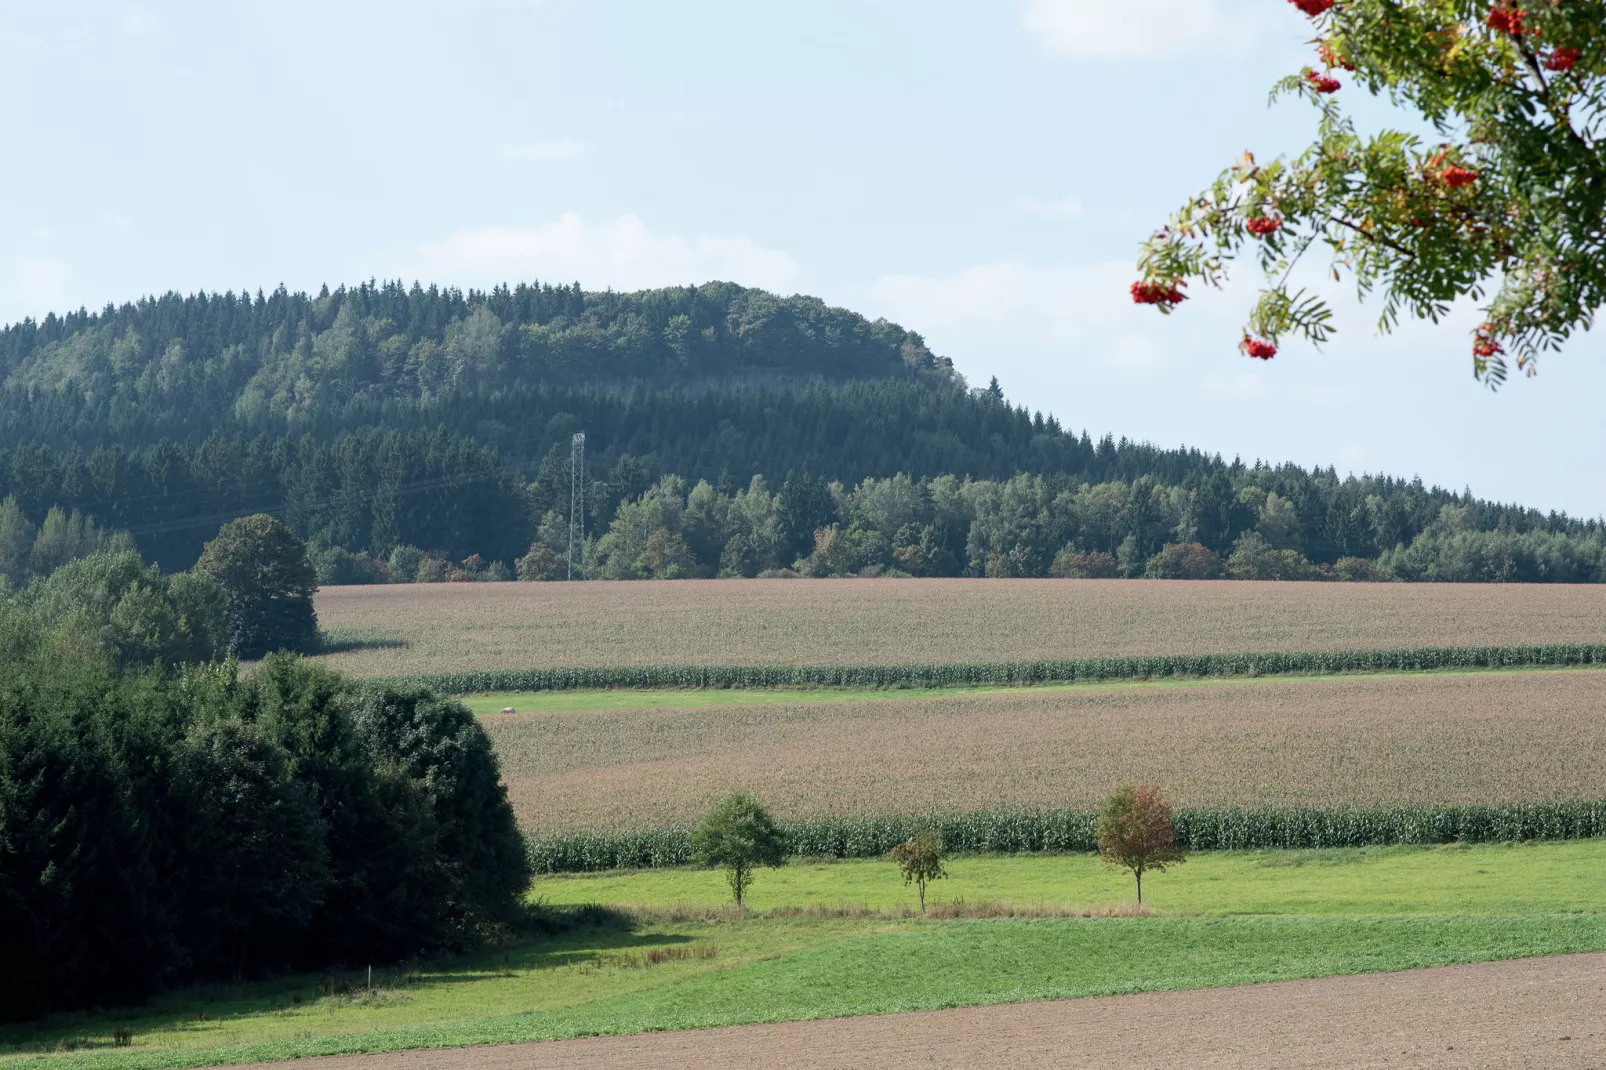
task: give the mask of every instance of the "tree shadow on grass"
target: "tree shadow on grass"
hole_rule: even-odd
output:
[[[396,636],[376,635],[352,629],[330,629],[320,631],[315,654],[327,655],[376,650],[396,650],[409,648],[410,644],[406,639]]]
[[[136,1035],[155,1032],[200,1033],[236,1019],[295,1012],[332,998],[356,1006],[382,1006],[408,1000],[411,994],[446,985],[487,982],[531,972],[568,967],[635,968],[645,963],[695,957],[684,951],[663,952],[691,946],[694,938],[677,933],[639,933],[640,920],[625,912],[599,905],[557,906],[530,904],[510,923],[501,944],[458,955],[374,965],[370,984],[367,965],[287,975],[253,982],[200,984],[164,993],[143,1005],[121,1009],[63,1013],[28,1023],[0,1026],[0,1055],[113,1048],[115,1030],[127,1027]]]

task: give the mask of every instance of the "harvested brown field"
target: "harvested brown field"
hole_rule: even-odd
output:
[[[958,580],[762,580],[425,585],[326,588],[316,598],[320,622],[355,647],[327,659],[338,668],[363,676],[395,676],[477,670],[654,665],[799,665],[945,663],[1103,656],[1606,642],[1606,585],[1451,585],[962,579]]]
[[[1189,1067],[1205,1070],[1346,1070],[1364,1065],[1439,1068],[1600,1068],[1606,1059],[1606,954],[1588,954],[1213,989],[1134,995],[486,1047],[426,1050],[302,1060],[308,1070],[521,1070],[633,1067],[783,1068],[789,1070],[1034,1067],[1060,1070]]]
[[[1517,802],[1606,797],[1606,671],[1552,670],[1508,673],[1304,679],[993,692],[987,694],[710,708],[610,709],[592,713],[533,713],[486,717],[520,821],[530,832],[547,833],[655,828],[694,821],[728,791],[754,791],[783,818],[798,819],[937,808],[956,811],[1095,806],[1117,782],[1154,781],[1180,806],[1369,806]]]

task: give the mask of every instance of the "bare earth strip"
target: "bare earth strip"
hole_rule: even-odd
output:
[[[1153,654],[1288,651],[1439,646],[1606,642],[1606,585],[1380,584],[955,579],[951,580],[760,580],[422,585],[327,588],[316,597],[320,623],[346,637],[393,643],[332,655],[329,662],[356,675],[401,675],[477,670],[670,664],[925,664]]]
[[[580,1070],[612,1066],[888,1070],[937,1067],[1108,1070],[1112,1068],[1291,1068],[1420,1067],[1443,1068],[1504,1067],[1595,1068],[1606,1066],[1606,954],[1590,954],[1207,990],[1097,998],[855,1018],[462,1049],[442,1049],[306,1060],[307,1070]]]
[[[1150,780],[1181,806],[1374,806],[1606,798],[1606,670],[1563,670],[1438,676],[1348,677],[1041,692],[1031,689],[929,698],[691,709],[613,709],[589,713],[531,713],[485,718],[521,825],[536,833],[655,827],[694,821],[728,791],[751,791],[787,819],[939,808],[958,810],[1096,806],[1116,781]]]

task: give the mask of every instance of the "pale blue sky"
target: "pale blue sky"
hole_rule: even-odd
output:
[[[1596,410],[1606,384],[1603,340],[1586,336],[1495,396],[1471,381],[1468,333],[1477,311],[1381,340],[1370,329],[1375,313],[1336,293],[1343,332],[1323,353],[1295,344],[1266,366],[1235,353],[1247,293],[1199,296],[1167,321],[1126,298],[1136,244],[1172,208],[1246,147],[1265,157],[1302,145],[1311,119],[1300,104],[1265,107],[1270,83],[1306,60],[1309,22],[1283,0],[997,0],[993,2],[481,0],[428,3],[0,3],[0,322],[168,290],[302,288],[392,276],[466,286],[533,278],[624,289],[721,279],[809,294],[918,329],[975,382],[997,374],[1011,400],[1054,412],[1069,426],[1244,456],[1400,474],[1577,515],[1606,514],[1605,432]],[[1370,122],[1387,114],[1352,95]]]

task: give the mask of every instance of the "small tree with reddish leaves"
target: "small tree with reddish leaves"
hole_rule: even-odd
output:
[[[1537,356],[1589,327],[1606,299],[1606,0],[1289,0],[1310,21],[1314,63],[1280,81],[1274,95],[1298,96],[1317,111],[1317,139],[1299,156],[1262,162],[1247,152],[1206,191],[1190,200],[1144,246],[1132,298],[1168,314],[1184,299],[1189,282],[1220,286],[1232,260],[1254,260],[1267,278],[1238,348],[1245,356],[1271,360],[1285,335],[1320,344],[1331,334],[1331,312],[1322,297],[1294,285],[1294,268],[1312,251],[1325,248],[1332,277],[1351,276],[1361,294],[1376,291],[1382,299],[1379,328],[1390,331],[1402,315],[1438,321],[1463,297],[1479,302],[1483,321],[1471,338],[1473,373],[1492,387],[1505,381],[1508,354],[1518,369],[1532,375]],[[1343,98],[1360,90],[1416,113],[1434,132],[1430,139],[1396,129],[1363,134],[1342,111]]]
[[[935,825],[928,821],[917,822],[910,840],[893,847],[888,854],[899,865],[906,886],[912,883],[917,887],[920,909],[924,914],[926,888],[930,881],[944,879],[947,875],[943,862],[945,854],[945,845]]]
[[[1145,871],[1163,872],[1167,867],[1185,862],[1186,851],[1177,845],[1170,807],[1151,784],[1117,788],[1106,803],[1096,823],[1096,834],[1100,855],[1108,864],[1129,869],[1136,878],[1138,904],[1142,905],[1142,882]]]

